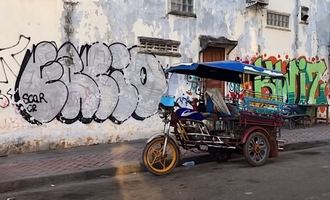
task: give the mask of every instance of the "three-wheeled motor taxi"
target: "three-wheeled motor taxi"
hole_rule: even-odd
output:
[[[159,113],[164,123],[164,129],[163,133],[153,136],[148,140],[143,152],[143,163],[150,172],[156,175],[162,175],[170,173],[176,166],[180,158],[180,147],[187,150],[208,152],[214,156],[218,161],[227,161],[230,157],[231,153],[242,153],[250,165],[255,166],[260,166],[264,164],[269,157],[274,157],[278,156],[279,143],[277,139],[282,125],[281,111],[283,108],[283,101],[282,97],[269,94],[258,93],[254,92],[254,81],[257,79],[264,79],[269,78],[272,82],[283,78],[283,74],[280,72],[234,61],[219,61],[217,62],[193,63],[184,63],[169,67],[165,72],[167,75],[174,73],[200,77],[201,80],[210,79],[234,83],[244,88],[237,92],[243,93],[239,99],[234,99],[226,102],[219,90],[203,88],[203,81],[201,81],[201,88],[198,109],[180,107],[173,96],[162,96],[159,108]],[[205,99],[211,100],[215,108],[216,112],[212,113],[207,113],[201,107],[206,104]]]

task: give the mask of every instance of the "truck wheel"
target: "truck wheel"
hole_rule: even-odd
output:
[[[245,144],[244,143],[243,152],[245,157],[249,164],[253,166],[260,166],[264,164],[268,158],[270,153],[270,145],[268,139],[265,134],[264,134],[260,132],[253,132],[248,138]]]

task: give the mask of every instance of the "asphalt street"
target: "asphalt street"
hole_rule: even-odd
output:
[[[81,182],[76,182],[60,185],[48,185],[43,187],[12,193],[0,194],[0,199],[33,200],[76,200],[91,199],[95,200],[104,199],[121,199],[125,200],[138,199],[206,199],[233,200],[330,200],[330,146],[319,147],[297,151],[282,152],[278,158],[270,159],[268,163],[261,167],[251,167],[242,157],[238,157],[225,163],[210,162],[203,164],[199,164],[192,167],[177,167],[172,174],[164,176],[155,176],[149,173],[136,173],[112,177],[101,177],[98,179]]]

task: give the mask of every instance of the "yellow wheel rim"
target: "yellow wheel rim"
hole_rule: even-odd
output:
[[[177,153],[176,148],[173,143],[169,141],[166,148],[164,157],[163,154],[162,156],[163,150],[164,139],[163,139],[155,141],[153,144],[151,144],[147,151],[145,159],[146,163],[151,169],[157,173],[162,174],[164,174],[171,170],[174,166],[178,157]]]

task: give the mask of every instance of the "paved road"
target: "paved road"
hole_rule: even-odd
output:
[[[38,200],[45,199],[49,200],[56,199],[62,200],[105,199],[122,199],[126,200],[137,199],[208,199],[235,200],[330,200],[330,146],[322,147],[282,153],[279,158],[273,159],[264,166],[256,168],[250,166],[240,157],[225,163],[221,164],[214,162],[197,165],[191,168],[179,167],[170,175],[159,177],[154,176],[148,173],[141,173],[112,177],[104,177],[99,179],[83,182],[52,186],[47,186],[17,193],[5,194],[0,195],[0,199],[6,199],[9,197],[14,197],[18,200]]]

